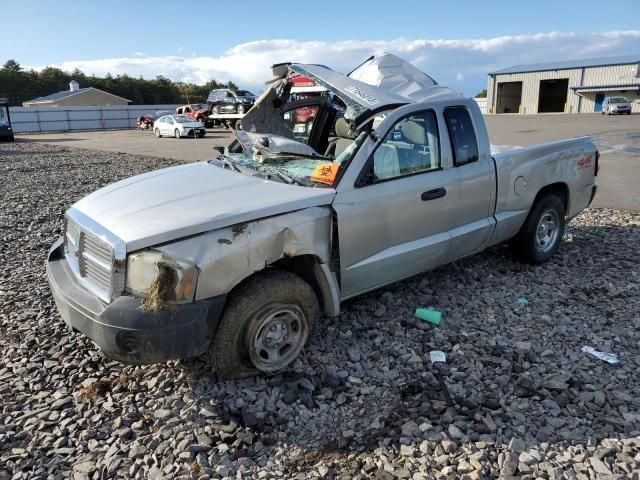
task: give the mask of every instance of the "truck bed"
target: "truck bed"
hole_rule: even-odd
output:
[[[495,235],[497,239],[507,239],[514,235],[523,223],[538,192],[546,186],[555,185],[565,191],[567,197],[566,214],[568,218],[572,218],[588,205],[591,200],[595,181],[594,174],[596,166],[596,147],[589,136],[584,136],[525,147],[512,147],[501,145],[491,145],[492,155],[495,166],[497,191],[496,198],[495,215],[497,223]]]

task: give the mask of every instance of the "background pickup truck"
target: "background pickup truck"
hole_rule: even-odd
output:
[[[394,56],[371,58],[347,77],[318,65],[285,64],[273,66],[276,79],[243,119],[246,131],[236,132],[237,140],[214,160],[150,172],[106,187],[80,200],[67,211],[64,237],[51,248],[47,265],[49,283],[60,313],[68,324],[94,340],[108,356],[128,363],[151,363],[206,353],[223,376],[234,377],[281,370],[297,358],[320,314],[338,316],[342,300],[459,259],[509,238],[519,259],[535,263],[547,261],[558,248],[566,221],[588,206],[595,194],[599,152],[587,137],[492,153],[483,118],[475,102],[436,84],[433,79]],[[286,105],[291,86],[287,79],[292,72],[307,76],[339,97],[347,107],[342,118],[321,102],[307,143],[296,141],[283,119],[291,107]]]
[[[203,123],[207,127],[211,127],[211,120],[208,118],[209,114],[208,108],[206,104],[189,104],[176,108],[176,115],[185,115],[191,118],[195,121],[199,121]]]

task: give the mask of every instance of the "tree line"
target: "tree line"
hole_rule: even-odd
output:
[[[189,83],[175,82],[159,75],[153,80],[132,77],[125,75],[98,77],[94,75],[87,75],[77,68],[71,72],[67,72],[55,67],[47,67],[39,71],[32,70],[24,70],[16,60],[8,60],[0,69],[0,96],[7,96],[11,106],[21,106],[23,102],[69,89],[69,82],[74,79],[80,84],[80,88],[93,87],[130,100],[132,105],[157,104],[180,104],[204,102],[212,89],[221,88],[229,88],[235,90],[239,87],[232,82],[222,83],[215,80],[210,81],[203,85],[197,85]]]

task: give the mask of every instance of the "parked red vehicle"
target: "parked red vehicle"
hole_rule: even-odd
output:
[[[176,114],[181,115],[185,115],[193,119],[193,120],[202,122],[206,127],[211,127],[211,121],[209,118],[209,112],[206,104],[189,104],[176,108]]]
[[[152,129],[156,118],[151,115],[144,115],[139,117],[138,116],[136,123],[136,128],[139,129],[144,130],[148,130]]]

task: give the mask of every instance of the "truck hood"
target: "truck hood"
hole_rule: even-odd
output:
[[[74,204],[72,208],[89,217],[126,243],[128,252],[204,232],[266,217],[306,208],[331,204],[336,190],[325,188],[312,188],[280,183],[246,175],[206,163],[194,163],[155,171],[123,180],[96,191]]]

